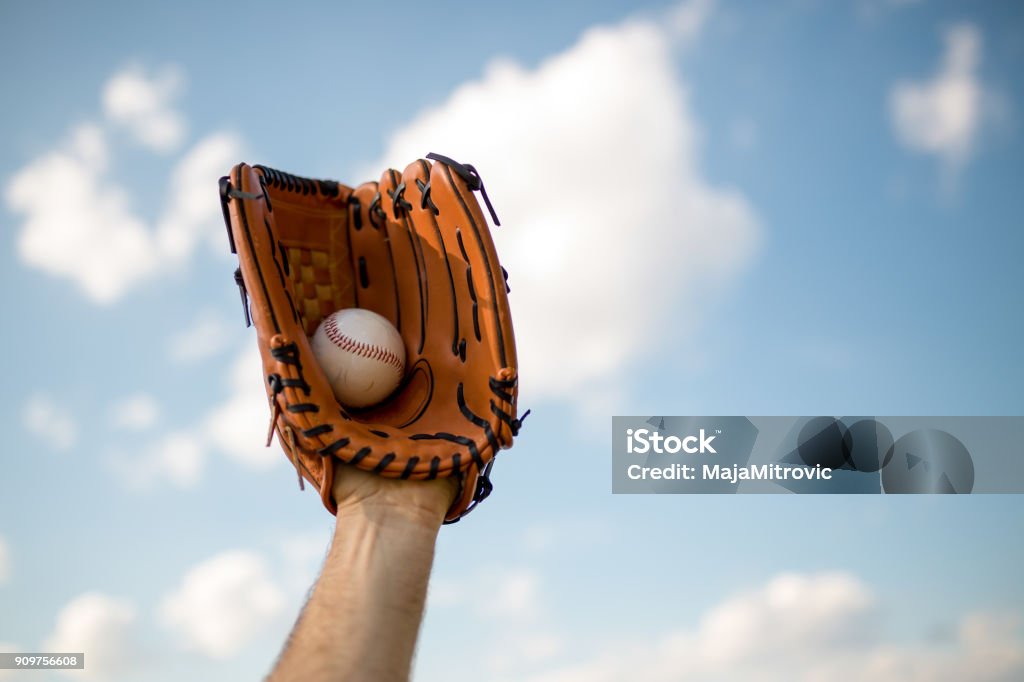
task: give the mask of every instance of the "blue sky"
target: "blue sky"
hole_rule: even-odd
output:
[[[1020,308],[1024,158],[1024,14],[1014,2],[949,3],[866,0],[848,3],[531,3],[498,4],[274,5],[5,3],[0,10],[0,51],[7,105],[0,110],[0,277],[8,320],[3,423],[9,441],[0,491],[0,645],[15,650],[86,649],[91,679],[256,679],[269,668],[313,578],[334,521],[312,494],[301,494],[280,451],[260,447],[267,417],[252,332],[244,328],[215,191],[216,179],[240,160],[353,183],[436,150],[479,167],[504,225],[495,234],[509,280],[522,368],[522,404],[534,411],[514,449],[499,456],[492,498],[464,522],[443,530],[415,678],[525,680],[1019,679],[1024,672],[1021,499],[611,496],[607,434],[611,414],[1023,414]]]

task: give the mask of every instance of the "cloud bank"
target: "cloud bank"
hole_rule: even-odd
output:
[[[64,671],[70,676],[87,679],[107,679],[135,671],[143,662],[136,636],[137,610],[130,601],[97,592],[88,592],[74,599],[61,609],[57,616],[55,628],[43,645],[43,651],[58,652],[86,652],[86,669]]]
[[[905,637],[888,637],[883,612],[869,586],[850,574],[840,572],[812,574],[789,573],[776,576],[761,587],[731,596],[707,612],[693,629],[674,629],[641,642],[633,629],[611,634],[611,642],[599,648],[590,659],[563,666],[548,665],[543,672],[527,673],[523,661],[511,679],[533,682],[655,682],[733,680],[757,682],[845,682],[849,680],[947,682],[968,679],[989,682],[1010,682],[1024,675],[1024,647],[1019,618],[981,613],[968,615],[962,620],[952,641],[940,643],[907,641]]]
[[[184,577],[179,588],[164,598],[159,609],[159,618],[166,627],[175,632],[188,648],[194,649],[210,657],[222,659],[233,656],[281,614],[286,603],[283,592],[270,577],[265,560],[261,555],[247,551],[228,551],[217,555],[191,569]]]
[[[660,23],[638,20],[587,30],[573,46],[530,69],[508,59],[492,62],[480,79],[460,85],[440,105],[423,112],[389,136],[384,156],[365,170],[371,174],[388,165],[399,168],[433,150],[475,165],[480,171],[503,223],[493,233],[512,288],[510,296],[523,377],[522,398],[598,396],[614,390],[628,368],[654,347],[669,351],[679,327],[664,318],[669,309],[676,320],[697,314],[712,299],[716,286],[740,273],[756,251],[760,231],[754,209],[740,192],[708,183],[701,168],[698,123],[691,108],[687,83],[676,67],[678,45],[696,37],[708,13],[708,3],[686,3]]]
[[[150,77],[141,68],[134,66],[119,72],[109,79],[103,89],[102,98],[104,112],[109,120],[125,128],[138,143],[156,152],[169,152],[179,147],[185,136],[186,124],[182,115],[173,106],[184,86],[184,75],[178,67],[170,66]]]
[[[3,188],[8,209],[24,217],[16,238],[16,253],[24,265],[73,282],[90,301],[107,305],[120,299],[135,285],[181,266],[193,252],[201,234],[219,233],[220,209],[212,195],[217,180],[240,158],[241,141],[234,133],[216,131],[199,140],[177,160],[170,174],[166,208],[153,226],[147,223],[134,206],[131,192],[113,178],[111,136],[120,127],[127,127],[133,139],[152,150],[166,153],[178,147],[184,136],[184,122],[169,105],[181,88],[173,67],[151,78],[134,68],[113,75],[104,88],[104,121],[75,125],[63,143],[20,168]]]

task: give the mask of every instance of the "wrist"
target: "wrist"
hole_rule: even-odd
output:
[[[386,528],[399,527],[424,530],[436,534],[444,520],[456,489],[455,481],[418,482],[387,480],[368,495],[353,495],[337,500],[337,526],[339,530],[353,523],[368,522]]]
[[[442,523],[458,489],[458,479],[449,478],[427,481],[412,481],[386,478],[348,466],[341,466],[336,469],[332,489],[337,509],[338,525],[342,526],[344,520],[368,519],[375,522],[419,526],[436,532]]]

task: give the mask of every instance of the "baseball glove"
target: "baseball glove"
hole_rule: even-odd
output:
[[[255,325],[270,409],[269,444],[274,432],[300,477],[317,487],[327,509],[337,512],[331,486],[342,462],[386,477],[417,480],[457,476],[460,488],[445,522],[455,522],[491,493],[490,473],[497,450],[510,447],[522,423],[517,414],[517,361],[508,300],[507,272],[500,266],[487,223],[473,192],[480,191],[495,225],[499,224],[475,167],[432,153],[403,170],[385,170],[379,182],[367,182],[354,189],[334,181],[307,179],[262,166],[237,165],[220,182],[220,196],[231,249],[240,259],[235,275],[248,325]],[[338,404],[326,377],[312,353],[309,340],[323,318],[338,309],[361,307],[384,315],[400,332],[406,349],[406,372],[398,389],[381,403],[359,411]]]

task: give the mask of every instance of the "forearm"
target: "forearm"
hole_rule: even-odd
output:
[[[335,537],[320,577],[270,680],[332,680],[389,682],[407,680],[424,604],[440,517],[414,509],[370,503],[339,508]]]

